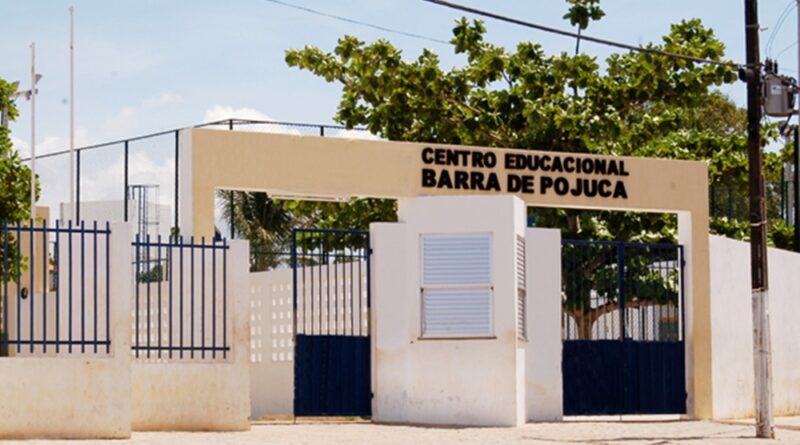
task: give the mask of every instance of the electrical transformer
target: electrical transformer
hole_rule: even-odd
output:
[[[764,78],[763,84],[764,92],[763,90],[764,111],[766,115],[773,117],[784,117],[791,116],[794,112],[794,95],[796,88],[792,79],[771,73],[767,73]]]

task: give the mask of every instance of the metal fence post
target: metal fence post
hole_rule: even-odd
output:
[[[129,176],[129,142],[126,140],[124,143],[124,193],[123,197],[124,203],[124,221],[128,223],[129,215],[128,198]]]
[[[73,209],[73,213],[75,216],[76,225],[80,218],[81,187],[80,189],[81,179],[81,149],[77,150],[76,151],[76,190],[75,209]]]
[[[179,225],[179,137],[180,131],[176,129],[175,134],[175,141],[174,154],[175,158],[174,187],[174,226],[178,232],[180,232]],[[172,233],[169,235],[172,236]]]
[[[625,341],[626,329],[625,293],[624,285],[625,287],[624,264],[624,243],[620,241],[616,241],[617,247],[618,291],[618,296],[620,307],[620,339]]]

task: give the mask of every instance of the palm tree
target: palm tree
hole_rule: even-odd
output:
[[[232,225],[239,238],[247,239],[250,243],[250,271],[261,271],[270,269],[289,261],[292,228],[300,224],[288,209],[285,202],[271,199],[265,192],[242,192],[218,191],[223,218],[228,224]]]

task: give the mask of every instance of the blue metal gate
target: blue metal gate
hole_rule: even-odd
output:
[[[562,275],[563,403],[564,415],[635,414],[681,414],[686,412],[685,367],[683,313],[683,249],[681,245],[629,243],[625,242],[564,240],[562,244]]]
[[[370,262],[369,235],[368,231],[311,229],[295,229],[293,235],[292,258],[293,272],[295,355],[294,414],[298,416],[371,416],[370,329]]]

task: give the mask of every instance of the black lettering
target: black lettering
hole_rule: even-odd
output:
[[[522,177],[522,192],[531,194],[534,193],[534,176],[526,175]]]
[[[554,182],[554,189],[556,193],[561,196],[566,195],[569,191],[569,183],[567,179],[563,177],[557,177]]]
[[[477,152],[472,152],[472,161],[471,166],[474,168],[483,168],[484,166],[484,154],[481,152],[475,151]]]
[[[490,168],[494,168],[497,164],[497,158],[495,153],[491,152],[488,152],[484,154],[483,158],[485,167]]]
[[[525,157],[524,159],[527,161],[526,168],[532,171],[539,169],[540,160],[540,156],[536,155],[524,155]]]
[[[620,162],[620,171],[619,176],[629,176],[629,171],[628,173],[625,169],[625,161],[623,160],[618,162]]]
[[[458,160],[457,155],[458,153],[454,150],[447,150],[446,153],[447,165],[458,165]]]
[[[442,170],[440,173],[439,179],[437,183],[437,188],[444,188],[453,189],[453,184],[449,172],[446,170]]]
[[[542,194],[546,194],[547,190],[553,186],[553,180],[551,177],[547,176],[542,176],[540,182],[540,193]]]
[[[436,149],[435,152],[435,164],[440,165],[446,165],[446,153],[444,149]]]
[[[581,162],[582,172],[588,174],[594,173],[593,172],[594,168],[594,164],[592,159],[583,159]]]
[[[484,183],[484,174],[480,172],[470,172],[470,182],[473,190],[477,189],[480,190],[485,190]]]
[[[490,190],[499,191],[501,190],[499,181],[496,174],[497,173],[491,172],[488,177],[488,179],[485,187],[484,190]]]
[[[506,169],[513,170],[518,169],[518,164],[517,159],[518,155],[510,153],[506,153],[504,157],[504,165]]]
[[[596,174],[598,174],[605,175],[606,173],[607,160],[603,159],[595,159],[595,163],[594,170]]]
[[[579,196],[582,194],[583,190],[582,184],[584,180],[582,180],[579,178],[576,179],[576,183],[575,187],[569,192],[574,196]]]
[[[456,189],[470,189],[469,178],[469,174],[464,171],[454,171],[454,184]]]
[[[433,156],[434,150],[430,147],[425,147],[422,151],[421,156],[422,154],[422,161],[426,164],[430,164],[434,162],[434,160]]]
[[[568,173],[573,173],[575,170],[575,160],[576,159],[571,156],[569,156],[564,159],[563,163],[564,171]]]
[[[611,160],[609,162],[607,175],[619,175],[617,164],[615,160]]]
[[[467,167],[469,164],[469,160],[470,152],[468,151],[459,151],[461,150],[457,151],[458,157],[458,164],[456,165]]]
[[[597,194],[597,179],[588,180],[590,179],[582,179],[584,191],[583,191],[585,196],[590,197],[595,197]]]
[[[541,170],[546,172],[551,170],[550,169],[550,163],[551,159],[549,155],[545,155],[540,158],[540,166]]]
[[[517,192],[526,193],[530,194],[534,193],[534,181],[535,177],[530,175],[516,176],[518,175],[508,175],[508,187],[507,191],[516,193]]]
[[[611,185],[611,181],[607,179],[604,179],[599,182],[598,189],[598,194],[602,197],[606,198],[611,197],[612,193],[610,189]],[[609,164],[610,168],[611,164]]]
[[[437,183],[436,180],[436,174],[435,170],[431,169],[422,169],[422,187],[427,188],[431,188],[435,187]]]
[[[613,194],[613,198],[620,198],[627,199],[627,193],[625,189],[624,183],[621,181],[617,181],[615,187],[614,193]]]
[[[507,177],[507,191],[513,193],[519,192],[521,189],[521,177],[510,173]]]
[[[563,172],[562,161],[560,157],[556,156],[555,156],[552,163],[551,170],[553,172],[559,172],[559,173]]]

